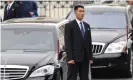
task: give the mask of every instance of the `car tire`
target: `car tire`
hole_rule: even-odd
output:
[[[55,73],[53,80],[63,80],[63,77],[61,71],[59,71]]]
[[[133,64],[132,57],[133,51],[129,49],[128,50],[128,54],[127,59],[128,57],[128,62],[127,62],[125,71],[126,77],[131,78],[133,75]]]

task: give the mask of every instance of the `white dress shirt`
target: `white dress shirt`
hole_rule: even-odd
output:
[[[8,4],[7,9],[8,11],[10,9],[14,2],[13,0],[12,2]]]
[[[85,28],[83,23],[84,22],[77,19],[76,20],[79,26],[79,27],[81,31],[81,26],[80,22],[81,22],[85,33]]]

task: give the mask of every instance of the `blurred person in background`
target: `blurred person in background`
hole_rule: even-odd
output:
[[[32,1],[32,7],[33,5],[32,9],[34,13],[34,16],[32,17],[37,17],[38,15],[37,11],[38,9],[37,5],[35,1]]]
[[[130,5],[133,5],[133,0],[129,0],[126,2]]]
[[[4,16],[3,20],[6,20],[14,18],[19,18],[20,16],[20,8],[19,10],[20,6],[15,2],[13,1],[15,0],[8,0],[4,10]]]
[[[16,3],[18,3],[20,6],[20,11],[21,9],[20,13],[22,18],[25,17],[34,17],[38,16],[37,10],[37,6],[35,1],[29,0],[31,1],[27,1],[17,0]]]

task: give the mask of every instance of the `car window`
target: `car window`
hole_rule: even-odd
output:
[[[126,22],[127,24],[126,19],[126,14],[123,12],[118,12],[114,11],[116,12],[108,11],[105,12],[101,11],[102,12],[98,11],[90,11],[85,9],[85,14],[84,21],[85,21],[90,24],[91,28],[126,28]],[[75,19],[74,11],[71,11],[71,12],[67,19],[71,20]]]
[[[38,50],[55,50],[54,46],[55,48],[53,33],[51,30],[39,29],[33,28],[35,29],[29,28],[2,28],[1,39],[1,44],[2,44],[1,46],[3,50],[22,50],[20,49],[24,50],[22,49],[27,50],[35,50],[33,49]]]

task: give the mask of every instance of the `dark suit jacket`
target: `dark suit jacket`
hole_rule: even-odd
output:
[[[4,14],[4,19],[2,20],[6,20],[14,18],[19,18],[20,16],[19,5],[18,4],[14,2],[11,7],[9,11],[8,12],[7,14],[7,9],[8,3],[5,7]]]
[[[38,16],[37,10],[38,8],[36,2],[32,1],[32,4],[33,8],[32,9],[34,13],[34,16]]]
[[[67,24],[66,23],[65,30],[65,44],[67,56],[67,60],[69,61],[70,60],[76,60],[74,61],[78,62],[82,61],[87,60],[87,61],[92,60],[92,45],[91,34],[91,30],[89,24],[85,23],[87,22],[82,22],[84,23],[85,31],[85,39],[83,39],[79,26],[76,20],[74,20],[72,21]]]
[[[22,17],[32,17],[29,12],[34,12],[35,15],[33,16],[38,16],[37,11],[37,6],[35,2],[33,1],[16,1],[16,3],[20,5],[20,8],[21,12],[20,10],[21,16]]]

